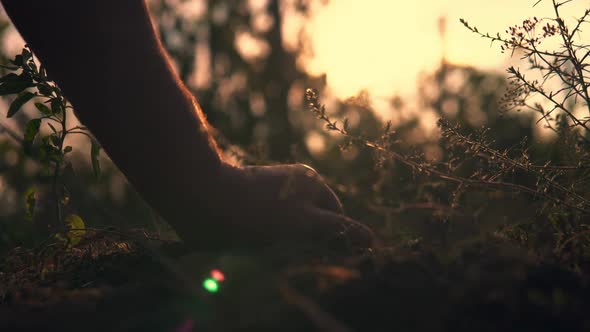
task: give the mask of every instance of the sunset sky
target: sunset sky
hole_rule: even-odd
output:
[[[305,62],[312,73],[327,73],[329,86],[337,96],[344,97],[356,94],[360,90],[366,88],[375,96],[388,96],[395,93],[410,94],[414,91],[416,77],[420,71],[433,69],[440,61],[443,54],[443,46],[438,27],[440,17],[446,17],[446,38],[445,42],[446,56],[450,62],[470,65],[487,69],[502,70],[507,66],[508,56],[499,53],[499,43],[490,47],[490,43],[467,30],[458,20],[462,17],[483,32],[504,32],[508,26],[520,23],[525,19],[534,16],[540,18],[554,15],[550,0],[543,0],[533,8],[536,0],[426,0],[404,1],[380,0],[331,0],[328,5],[316,5],[312,18],[307,27],[314,51],[314,57]],[[562,7],[562,16],[567,19],[579,16],[588,5],[587,0],[576,0]]]
[[[543,0],[533,7],[537,0],[420,0],[406,1],[384,0],[311,0],[312,6],[311,16],[308,20],[294,14],[294,11],[285,10],[284,22],[285,40],[298,36],[298,32],[303,26],[313,55],[302,57],[301,64],[313,75],[327,74],[328,94],[343,99],[352,96],[365,88],[370,94],[376,110],[380,110],[385,118],[396,116],[387,109],[389,97],[399,95],[410,101],[416,89],[416,80],[420,73],[431,71],[439,64],[444,54],[451,63],[469,65],[479,68],[501,72],[512,63],[518,66],[518,60],[500,53],[499,44],[491,45],[489,41],[481,38],[466,29],[458,20],[462,17],[483,32],[502,33],[511,25],[520,24],[524,19],[536,16],[540,18],[554,16],[551,0]],[[204,0],[169,0],[175,3],[180,14],[191,20],[199,20],[207,11]],[[4,38],[2,46],[4,53],[10,56],[20,51],[24,42],[13,29]],[[579,16],[588,5],[588,0],[575,0],[562,7],[562,15],[567,21]],[[251,38],[242,38],[238,35],[237,47],[254,54],[264,51],[262,45]],[[270,0],[248,0],[253,13],[264,12],[265,4]],[[441,17],[445,22],[445,39],[441,38],[440,29]],[[296,0],[280,0],[286,9],[293,5]],[[263,14],[253,23],[268,24]],[[551,40],[543,44],[550,49]],[[554,37],[554,45],[559,39]],[[200,64],[197,68],[207,67]],[[197,70],[196,75],[203,74]]]
[[[313,51],[313,57],[303,58],[303,64],[309,72],[315,74],[326,73],[333,95],[344,98],[354,95],[365,88],[375,97],[388,97],[394,94],[410,95],[414,90],[416,78],[421,71],[431,70],[439,63],[444,52],[449,62],[475,66],[481,68],[502,71],[509,62],[509,57],[500,53],[498,44],[491,46],[489,42],[468,31],[458,20],[462,17],[482,31],[493,33],[505,31],[508,26],[520,23],[524,19],[534,16],[540,18],[554,15],[550,0],[543,0],[533,7],[538,0],[416,0],[407,1],[386,0],[312,0],[312,17],[307,21],[295,18],[287,12],[285,19],[287,34],[292,26],[296,30],[303,26]],[[169,3],[177,3],[180,14],[190,19],[199,19],[206,11],[205,2],[201,0],[174,0]],[[575,0],[562,7],[562,17],[572,19],[579,16],[588,5],[588,0]],[[6,36],[2,46],[5,53],[12,54],[20,50],[23,40],[13,31]],[[263,9],[268,0],[248,0],[253,11]],[[446,22],[446,37],[444,43],[439,32],[439,23],[442,16]],[[282,0],[283,3],[292,4],[295,0]]]

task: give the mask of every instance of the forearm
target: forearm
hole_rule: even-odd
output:
[[[196,200],[208,198],[197,196],[205,191],[187,188],[188,178],[194,187],[215,185],[215,177],[222,162],[214,142],[208,133],[207,124],[195,101],[174,73],[154,32],[144,0],[2,0],[3,5],[17,28],[46,67],[49,74],[60,86],[77,111],[79,117],[98,139],[113,160],[142,194],[154,205],[154,201],[170,199],[171,193],[189,196]],[[169,202],[160,202],[165,208],[170,208]]]
[[[0,0],[18,29],[74,106],[80,119],[100,141],[113,160],[143,197],[169,221],[183,240],[198,248],[219,249],[237,248],[246,249],[272,243],[330,243],[336,238],[348,247],[371,245],[372,233],[361,225],[340,215],[341,207],[338,199],[313,170],[301,165],[282,165],[271,167],[233,168],[222,161],[214,142],[207,131],[207,124],[195,101],[174,74],[154,32],[143,0]]]

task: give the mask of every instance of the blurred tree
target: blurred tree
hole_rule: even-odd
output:
[[[180,75],[192,88],[211,123],[233,143],[246,147],[262,148],[262,158],[277,161],[293,161],[292,151],[296,150],[303,157],[307,157],[308,153],[302,137],[302,129],[295,126],[290,118],[289,93],[294,87],[303,90],[310,79],[297,64],[297,57],[301,49],[288,49],[284,42],[284,14],[286,3],[275,0],[263,2],[263,6],[254,9],[247,0],[210,0],[205,3],[206,13],[197,20],[184,17],[177,12],[187,1],[175,2],[160,0],[153,7],[164,44],[177,64]],[[205,86],[198,86],[193,78],[198,71],[209,75]],[[306,15],[308,10],[305,1],[301,1],[290,9]],[[194,64],[207,65],[209,68],[196,68]]]

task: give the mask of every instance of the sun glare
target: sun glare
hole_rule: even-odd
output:
[[[324,7],[317,7],[307,29],[311,39],[314,56],[307,61],[308,68],[313,74],[327,73],[328,83],[335,94],[343,97],[353,95],[362,89],[367,89],[374,95],[387,95],[397,91],[405,91],[414,84],[416,73],[422,68],[431,67],[440,60],[441,44],[435,32],[437,24],[433,10],[418,2],[406,2],[402,5],[396,1],[368,0],[364,1],[350,0],[337,0]],[[429,18],[420,19],[420,14]]]
[[[537,0],[421,0],[414,1],[355,0],[330,0],[327,5],[316,4],[311,18],[306,27],[314,55],[304,60],[308,70],[314,74],[327,74],[328,85],[336,96],[346,98],[364,89],[368,90],[372,96],[388,97],[394,94],[410,94],[414,92],[419,72],[435,69],[444,55],[449,62],[503,71],[509,61],[508,56],[499,53],[499,45],[490,46],[489,42],[478,37],[462,26],[458,19],[463,18],[483,31],[493,33],[505,31],[508,26],[520,23],[525,19],[534,16],[541,18],[553,15],[550,1],[546,0],[533,7]],[[577,0],[564,6],[562,13],[565,18],[573,18],[583,12],[588,1]],[[439,29],[439,19],[445,17],[446,25],[444,42]]]

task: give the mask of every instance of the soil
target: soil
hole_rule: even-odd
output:
[[[47,244],[31,250],[16,248],[2,258],[0,281],[0,331],[358,331],[575,331],[590,330],[590,284],[585,274],[563,265],[545,261],[501,243],[490,241],[474,243],[444,254],[415,243],[398,245],[355,254],[297,253],[287,251],[244,255],[188,252],[177,244],[145,240],[137,241],[110,234],[95,234],[75,247]],[[208,292],[202,282],[211,276],[213,269],[223,274],[217,292]]]

